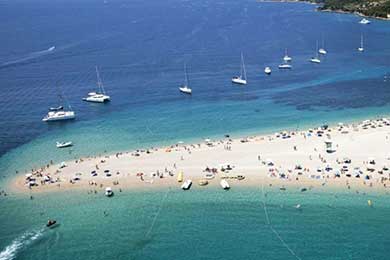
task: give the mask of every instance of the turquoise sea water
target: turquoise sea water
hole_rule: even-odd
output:
[[[180,141],[194,142],[207,138],[218,138],[229,132],[233,137],[256,133],[268,133],[283,129],[303,128],[320,124],[359,120],[389,114],[390,77],[390,23],[376,20],[368,26],[358,25],[359,17],[352,15],[314,12],[315,6],[301,3],[257,3],[253,1],[181,1],[177,0],[159,1],[92,0],[76,1],[0,1],[1,40],[0,44],[0,166],[1,188],[6,188],[6,181],[16,172],[38,166],[51,160],[60,161],[80,156],[170,144]],[[124,192],[109,200],[101,195],[94,196],[83,193],[41,195],[30,201],[28,196],[0,196],[0,259],[204,259],[388,259],[390,205],[387,194],[360,194],[337,192],[283,193],[268,189],[265,211],[260,187],[247,190],[239,189],[226,193],[216,190],[181,192],[174,189],[170,192]],[[77,119],[73,122],[48,125],[40,122],[48,107],[57,105],[56,83],[61,86],[69,102],[77,113]],[[82,103],[81,98],[95,86],[94,65],[99,65],[102,78],[113,102],[105,105]],[[244,52],[249,84],[244,87],[231,85],[230,78],[239,73],[240,51]],[[322,37],[329,53],[319,66],[308,63]],[[183,82],[183,63],[187,64],[193,94],[190,98],[181,95],[177,88]],[[293,59],[293,71],[276,70],[287,46]],[[48,217],[57,218],[62,224],[55,230],[41,230]],[[72,140],[76,146],[69,150],[55,149],[55,141]],[[365,38],[365,53],[357,53],[361,33]],[[262,73],[265,66],[272,66],[273,72],[269,78]],[[302,212],[292,208],[297,202],[303,205]],[[374,201],[374,208],[367,207],[368,197]],[[54,51],[47,50],[54,45]]]
[[[390,227],[389,223],[390,211],[389,195],[371,193],[363,194],[314,190],[302,193],[297,190],[282,192],[275,188],[265,187],[263,196],[261,187],[247,189],[235,188],[228,192],[207,188],[183,192],[175,188],[167,191],[117,193],[113,198],[107,198],[100,194],[94,195],[65,193],[40,196],[30,201],[27,196],[2,199],[2,211],[8,212],[0,217],[1,223],[9,223],[6,227],[2,224],[2,233],[0,259],[72,259],[280,259],[388,259],[389,237]],[[44,221],[54,216],[61,224],[57,228],[50,230],[43,228]],[[367,207],[367,199],[373,200],[374,207]],[[301,203],[301,209],[297,210],[294,206]]]

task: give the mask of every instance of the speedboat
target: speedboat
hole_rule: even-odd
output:
[[[75,112],[73,111],[66,111],[62,109],[61,110],[57,110],[53,111],[54,110],[49,110],[48,114],[42,119],[42,121],[47,122],[54,121],[58,121],[75,119]]]
[[[56,142],[56,147],[59,148],[63,148],[72,146],[72,142],[70,141],[66,142]]]
[[[277,67],[280,69],[292,69],[292,65],[285,63],[283,64],[281,64]]]
[[[317,57],[312,57],[310,60],[310,62],[315,63],[319,63],[322,61]]]
[[[360,47],[358,49],[359,52],[363,52],[364,50],[364,43],[363,34],[361,34],[361,38]]]
[[[192,181],[189,179],[185,181],[181,186],[182,189],[184,190],[188,190],[190,189],[192,185]]]
[[[46,227],[51,228],[55,227],[57,223],[57,221],[55,220],[48,220],[47,225],[46,223]]]
[[[362,20],[361,19],[359,23],[362,24],[370,24],[371,23],[368,19],[364,18]]]
[[[114,194],[111,187],[107,187],[105,190],[105,196],[110,197],[114,195]]]
[[[225,190],[229,190],[230,188],[229,184],[228,183],[225,179],[222,179],[220,182],[221,187]]]
[[[270,67],[266,67],[264,70],[265,74],[269,75],[273,72],[272,71]]]
[[[101,80],[99,72],[97,66],[94,68],[96,69],[97,81],[98,91],[96,92],[90,92],[86,98],[83,98],[84,101],[98,103],[104,103],[108,101],[110,101],[110,96],[106,95],[102,80]]]
[[[234,76],[232,79],[232,83],[243,85],[245,85],[247,84],[246,73],[244,61],[243,55],[241,52],[241,63],[240,76]]]
[[[183,86],[179,88],[180,92],[191,95],[192,93],[192,89],[185,85],[186,86]]]

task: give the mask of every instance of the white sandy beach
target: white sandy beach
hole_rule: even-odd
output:
[[[221,178],[226,178],[232,188],[240,186],[273,185],[280,187],[294,186],[300,189],[324,186],[352,189],[386,189],[389,185],[390,167],[390,122],[386,119],[378,119],[347,125],[340,124],[326,129],[320,128],[297,132],[283,132],[270,135],[233,139],[226,137],[220,140],[207,140],[198,144],[178,144],[164,148],[119,153],[107,156],[83,158],[54,165],[49,165],[22,175],[18,175],[11,183],[12,190],[19,192],[48,192],[75,189],[83,189],[93,192],[100,192],[110,185],[115,192],[124,189],[152,189],[158,187],[168,187],[180,189],[181,184],[177,180],[181,171],[185,180],[190,178],[193,182],[192,189],[207,189],[207,186],[199,186],[198,182],[208,173],[207,168],[216,172],[213,179],[208,179],[209,185],[219,187]],[[333,152],[327,152],[325,142],[332,142]],[[244,180],[236,180],[238,175],[245,176]],[[94,170],[96,176],[91,175]]]

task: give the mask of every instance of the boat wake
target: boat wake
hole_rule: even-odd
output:
[[[0,63],[0,69],[6,68],[18,65],[27,63],[30,61],[48,54],[52,53],[55,49],[56,48],[55,46],[51,46],[50,48],[44,50],[33,52],[29,54],[24,57],[14,60],[2,63],[1,65]]]
[[[32,231],[24,233],[23,235],[19,237],[12,241],[12,243],[5,248],[5,249],[0,252],[0,260],[10,260],[15,258],[18,253],[19,252],[25,248],[33,242],[42,236],[43,234],[44,229],[33,231]]]

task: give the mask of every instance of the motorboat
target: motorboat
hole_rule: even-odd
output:
[[[232,83],[243,85],[245,85],[247,84],[246,73],[244,61],[243,55],[241,52],[241,63],[240,76],[234,76],[232,79]]]
[[[57,222],[56,220],[48,220],[48,223],[47,221],[46,227],[50,228],[54,228],[56,226]]]
[[[84,101],[98,103],[104,103],[108,101],[110,101],[110,96],[106,95],[102,80],[101,80],[99,72],[97,66],[94,68],[96,69],[97,81],[98,91],[96,92],[90,92],[86,98],[83,98]]]
[[[58,148],[62,148],[69,147],[73,145],[71,141],[67,141],[69,142],[56,142],[56,147]]]
[[[277,67],[280,69],[292,69],[292,65],[285,63],[281,64]]]
[[[190,189],[192,185],[192,181],[189,179],[185,181],[184,182],[181,186],[182,189],[184,190],[188,190]]]
[[[229,190],[230,189],[230,185],[228,183],[225,179],[222,179],[220,182],[221,187],[225,190]]]
[[[111,187],[107,187],[105,190],[105,196],[110,197],[114,195],[114,194]]]
[[[272,71],[270,67],[265,67],[264,71],[265,73],[265,74],[269,75],[273,72]]]
[[[368,19],[364,18],[358,22],[361,24],[370,24],[371,23]]]
[[[189,85],[188,81],[188,77],[187,73],[186,64],[184,66],[185,79],[184,84],[180,87],[179,88],[180,92],[182,92],[182,93],[191,95],[192,93],[192,89],[188,87]]]

